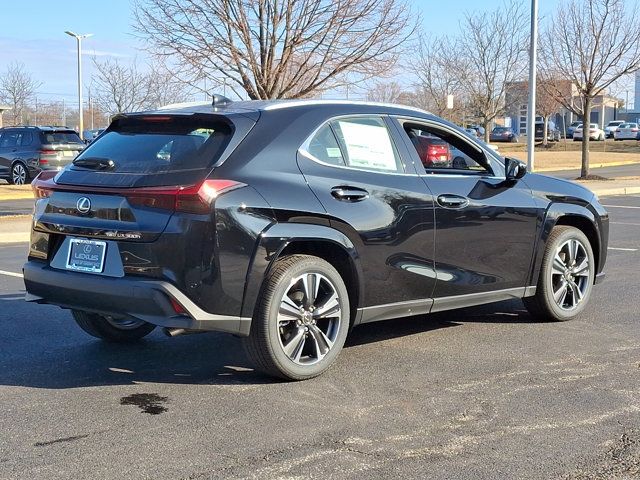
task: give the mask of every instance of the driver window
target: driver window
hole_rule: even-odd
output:
[[[449,132],[439,130],[422,125],[409,123],[405,123],[403,127],[419,157],[426,173],[447,173],[486,174],[491,172],[485,167],[486,159],[483,153],[476,150],[475,148]]]

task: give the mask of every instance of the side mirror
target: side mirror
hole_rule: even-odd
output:
[[[514,180],[521,179],[527,172],[527,165],[523,162],[517,159],[513,158],[505,157],[505,162],[506,180]]]

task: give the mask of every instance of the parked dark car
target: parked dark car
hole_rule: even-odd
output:
[[[547,140],[551,142],[559,142],[561,138],[561,132],[553,121],[549,121],[547,128]],[[544,122],[535,122],[535,141],[544,141]]]
[[[500,127],[498,126],[493,129],[490,134],[490,142],[511,142],[513,143],[518,142],[518,135],[511,128],[507,127]]]
[[[0,128],[0,178],[6,179],[13,184],[22,184],[29,183],[41,170],[53,170],[58,171],[71,162],[85,146],[76,132],[65,127],[39,127],[24,126]]]
[[[334,362],[351,328],[364,323],[521,298],[535,320],[568,320],[586,308],[594,284],[603,279],[608,239],[608,214],[593,193],[576,183],[527,172],[522,161],[500,157],[454,125],[421,110],[368,103],[329,101],[273,101],[231,102],[218,98],[214,104],[119,115],[105,132],[60,173],[43,172],[33,184],[36,200],[29,254],[23,269],[28,301],[58,305],[71,310],[78,325],[89,334],[110,341],[133,341],[161,326],[170,335],[212,330],[243,336],[246,349],[258,369],[288,379],[306,379],[322,373]],[[431,135],[452,146],[456,161],[425,165],[411,139],[417,135]]]

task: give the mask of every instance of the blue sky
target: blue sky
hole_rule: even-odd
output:
[[[92,72],[90,56],[110,55],[128,61],[136,57],[140,60],[146,59],[145,53],[138,50],[139,42],[132,34],[131,0],[67,0],[63,3],[38,0],[23,3],[17,0],[0,0],[2,6],[0,20],[0,72],[5,71],[8,64],[14,61],[22,62],[35,78],[43,82],[39,90],[39,98],[60,100],[64,98],[74,101],[76,88],[76,45],[74,39],[64,34],[65,29],[81,33],[93,33],[94,36],[84,41],[84,81],[87,86]],[[406,0],[411,2],[415,10],[421,13],[425,31],[435,34],[455,33],[466,10],[492,10],[501,4],[503,0],[455,0],[444,2],[440,0]],[[543,16],[549,13],[559,0],[540,0],[540,12]],[[529,0],[522,0],[524,4],[529,5]]]

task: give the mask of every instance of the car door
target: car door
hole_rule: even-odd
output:
[[[456,129],[436,120],[429,121],[406,118],[395,118],[398,133],[409,147],[413,145],[410,136],[422,133],[437,136],[450,145],[451,156],[448,163],[430,164],[419,172],[428,192],[434,195],[436,230],[435,266],[437,279],[434,294],[434,311],[461,301],[460,296],[468,296],[469,304],[480,303],[483,296],[499,299],[520,295],[526,287],[532,259],[537,228],[537,208],[531,191],[525,180],[505,181],[504,164]],[[407,149],[418,166],[423,164],[415,149]],[[459,306],[466,305],[463,299]]]
[[[434,221],[433,198],[412,165],[403,165],[400,152],[406,149],[405,144],[396,145],[389,133],[388,119],[380,115],[360,115],[336,118],[320,126],[298,150],[298,165],[308,184],[328,214],[330,225],[346,234],[357,248],[364,279],[363,322],[427,312],[431,305],[431,297],[435,283],[434,259]]]
[[[12,130],[8,129],[1,132],[0,137],[0,177],[7,178],[10,176],[10,169],[18,147],[19,130]]]

